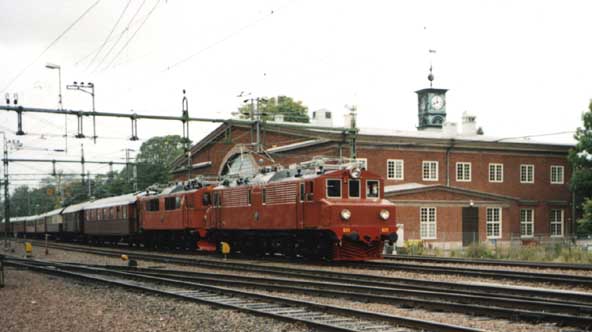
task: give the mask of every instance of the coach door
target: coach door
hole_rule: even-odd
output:
[[[462,210],[462,222],[463,242],[463,246],[468,246],[474,243],[477,243],[479,239],[478,228],[478,208],[474,207],[464,207]]]

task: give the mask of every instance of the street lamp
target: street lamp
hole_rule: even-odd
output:
[[[90,82],[87,83],[74,81],[72,85],[66,85],[67,89],[72,90],[77,90],[91,95],[92,101],[92,112],[95,113],[95,85]],[[93,113],[93,135],[94,143],[96,143],[96,127],[95,116]],[[77,136],[76,134],[76,138],[84,138],[84,136],[80,130]],[[82,127],[80,122],[82,121],[80,117],[79,122],[79,129]]]
[[[60,110],[63,110],[63,102],[61,84],[62,86],[61,75],[61,66],[55,64],[49,63],[47,63],[45,67],[48,69],[53,69],[51,70],[57,69],[58,71],[59,87],[59,99],[58,101]],[[65,152],[67,155],[67,149],[68,145],[67,138],[68,134],[67,133],[67,116],[65,113],[65,135],[64,133],[65,141]]]

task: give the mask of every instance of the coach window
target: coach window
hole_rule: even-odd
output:
[[[341,181],[338,179],[327,179],[327,183],[326,181],[327,187],[327,195],[325,195],[329,198],[341,198]]]
[[[123,219],[127,219],[127,209],[128,207],[126,206],[122,208],[122,217]]]
[[[367,182],[366,195],[367,198],[379,198],[379,181],[373,180],[368,180]]]
[[[352,198],[360,198],[360,180],[356,179],[350,179],[349,182],[349,197]]]

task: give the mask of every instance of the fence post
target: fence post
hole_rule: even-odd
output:
[[[0,255],[0,288],[4,287],[4,255]]]

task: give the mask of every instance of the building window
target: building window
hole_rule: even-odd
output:
[[[550,233],[551,237],[563,237],[564,211],[563,209],[553,209],[551,210],[550,219]]]
[[[551,184],[564,184],[564,166],[551,165]]]
[[[356,179],[350,179],[349,182],[349,198],[360,198],[360,180]]]
[[[326,183],[327,185],[327,197],[330,198],[341,198],[341,182],[340,180],[332,179],[328,179]]]
[[[387,179],[394,180],[403,180],[404,178],[404,161],[402,160],[389,159],[388,161],[387,159]]]
[[[520,165],[520,182],[523,183],[534,183],[534,165]]]
[[[420,239],[436,239],[436,207],[420,207]]]
[[[520,233],[521,237],[532,237],[534,234],[534,210],[532,209],[521,209],[520,212]]]
[[[465,162],[457,162],[456,165],[456,173],[457,181],[462,182],[470,182],[471,180],[471,163]]]
[[[497,163],[490,163],[489,166],[489,182],[496,182],[500,183],[503,182],[503,164]]]
[[[437,181],[438,179],[438,162],[436,161],[423,161],[422,164],[422,177],[424,181]]]
[[[486,208],[486,231],[488,239],[496,239],[501,238],[501,227],[502,213],[501,208]]]

